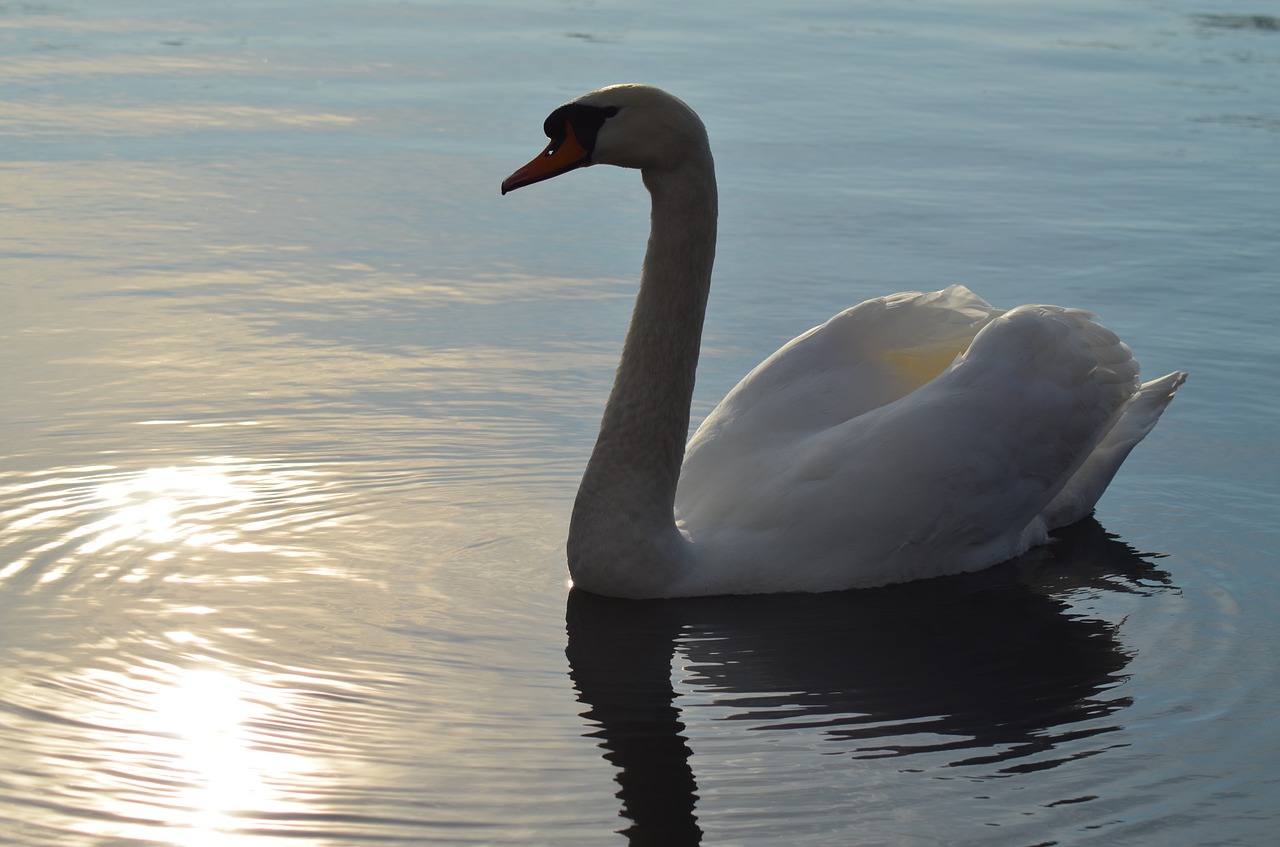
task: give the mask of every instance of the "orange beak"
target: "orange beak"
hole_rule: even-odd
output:
[[[553,140],[542,153],[527,164],[513,173],[502,183],[501,190],[503,195],[515,189],[554,177],[576,168],[589,164],[590,152],[583,147],[576,137],[571,124],[566,123],[564,137],[560,140]]]

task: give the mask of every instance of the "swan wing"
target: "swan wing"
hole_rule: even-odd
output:
[[[714,560],[700,563],[698,579],[724,582],[774,580],[773,590],[822,590],[877,585],[981,568],[1009,558],[1046,539],[1048,526],[1042,515],[1139,397],[1138,370],[1129,348],[1085,311],[1049,306],[1025,306],[1003,314],[990,310],[964,351],[939,374],[897,398],[816,430],[803,424],[773,430],[778,437],[767,443],[762,430],[725,426],[718,434],[717,454],[738,460],[696,466],[700,477],[676,503],[683,528],[696,543],[714,553]]]
[[[697,503],[725,486],[734,466],[763,452],[828,429],[905,396],[941,373],[967,348],[978,331],[1001,312],[963,286],[956,285],[931,293],[906,292],[869,300],[847,310],[790,341],[743,378],[702,422],[686,448],[676,503]]]

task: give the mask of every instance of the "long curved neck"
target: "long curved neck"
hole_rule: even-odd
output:
[[[577,586],[601,593],[640,596],[656,593],[688,562],[687,544],[674,525],[673,504],[686,442],[705,308],[710,285],[716,237],[717,199],[713,162],[709,150],[686,159],[679,168],[642,173],[652,199],[651,231],[635,308],[599,435],[576,498],[569,538],[569,567]]]

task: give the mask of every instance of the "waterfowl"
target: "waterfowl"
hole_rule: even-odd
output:
[[[573,508],[567,551],[573,583],[589,592],[630,598],[843,590],[972,571],[1005,561],[1049,540],[1049,531],[1087,516],[1132,448],[1149,433],[1187,375],[1180,370],[1143,384],[1130,349],[1086,311],[1042,304],[1000,310],[958,284],[930,293],[900,293],[865,301],[787,343],[748,374],[705,419],[686,445],[697,360],[716,244],[717,192],[713,159],[703,122],[682,100],[649,85],[615,85],[586,94],[554,110],[543,125],[550,142],[542,153],[502,182],[503,193],[597,163],[637,169],[652,198],[651,228],[634,311],[599,432]]]

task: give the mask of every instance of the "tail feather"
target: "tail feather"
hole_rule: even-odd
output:
[[[1176,371],[1158,379],[1142,384],[1121,411],[1115,423],[1060,492],[1041,514],[1049,529],[1069,525],[1087,516],[1133,448],[1151,431],[1187,376],[1186,372]]]

